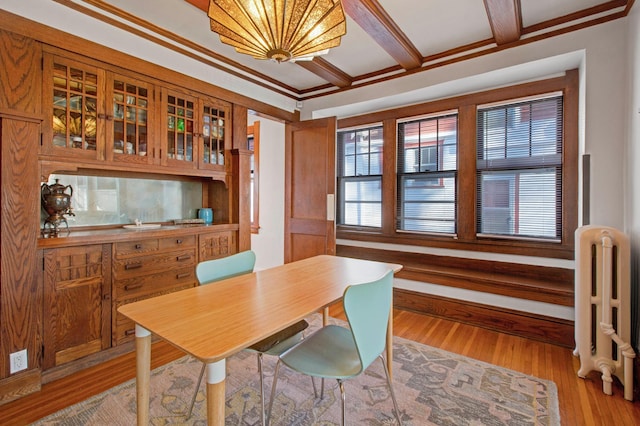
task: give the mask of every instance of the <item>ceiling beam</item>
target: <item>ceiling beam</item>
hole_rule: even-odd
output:
[[[320,77],[333,85],[342,88],[351,86],[353,80],[351,76],[334,66],[323,58],[317,56],[311,61],[297,61],[296,64]]]
[[[422,65],[422,55],[409,39],[399,27],[376,0],[342,0],[342,4],[345,11],[349,16],[393,58],[406,70],[417,68]]]
[[[496,44],[500,45],[517,41],[521,38],[522,20],[521,15],[520,0],[484,0],[485,7]]]
[[[209,4],[209,0],[185,0],[189,3],[206,12],[208,12]]]

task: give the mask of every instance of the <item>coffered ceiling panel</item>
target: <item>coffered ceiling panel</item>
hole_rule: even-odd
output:
[[[347,19],[347,31],[339,46],[310,62],[282,63],[257,59],[238,53],[231,47],[220,42],[218,35],[211,32],[207,12],[210,0],[50,0],[137,34],[150,40],[171,45],[179,53],[187,52],[204,62],[292,99],[301,100],[349,90],[367,84],[401,78],[452,62],[522,45],[532,38],[552,37],[562,31],[571,31],[625,17],[634,0],[408,0],[341,0]]]

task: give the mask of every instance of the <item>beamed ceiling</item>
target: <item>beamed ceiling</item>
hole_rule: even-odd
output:
[[[347,19],[347,32],[340,45],[325,55],[306,62],[286,63],[255,59],[238,53],[231,47],[221,43],[217,34],[211,32],[207,15],[209,0],[53,0],[187,55],[285,96],[299,101],[349,90],[382,81],[394,80],[452,63],[503,50],[625,17],[635,0],[342,0]]]

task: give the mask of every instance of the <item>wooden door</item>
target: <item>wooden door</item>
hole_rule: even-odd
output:
[[[286,263],[321,254],[335,254],[335,241],[334,204],[333,199],[335,192],[335,153],[336,121],[335,117],[288,124],[285,129],[285,224],[284,259]]]
[[[45,250],[44,257],[45,268],[44,275],[44,350],[43,369],[50,368],[108,348],[111,341],[110,322],[111,308],[111,257],[109,244]]]

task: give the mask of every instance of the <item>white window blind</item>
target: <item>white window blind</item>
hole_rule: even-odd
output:
[[[560,94],[552,97],[548,96],[505,104],[477,108],[477,231],[479,235],[559,240],[561,236],[562,210],[562,189],[563,99]]]

